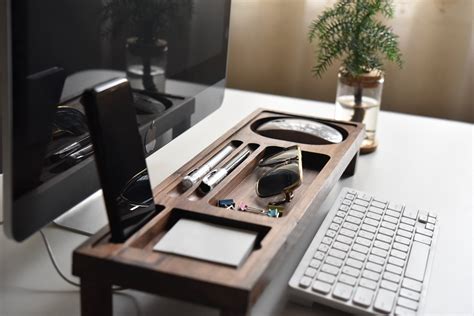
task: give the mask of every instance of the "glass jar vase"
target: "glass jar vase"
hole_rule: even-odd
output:
[[[127,38],[126,50],[127,54],[126,58],[127,66],[127,78],[129,81],[132,88],[142,90],[165,93],[165,88],[167,57],[168,46],[166,40],[158,39],[148,43],[141,41],[138,37]]]
[[[364,140],[361,146],[361,154],[369,153],[376,150],[378,143],[376,138],[377,122],[378,115],[380,108],[384,79],[382,71],[376,70],[370,72],[356,77],[352,76],[344,70],[339,70],[336,103],[335,119],[340,120],[364,123],[366,131]]]

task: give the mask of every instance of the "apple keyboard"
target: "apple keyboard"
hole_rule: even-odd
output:
[[[289,283],[293,296],[308,303],[317,302],[356,314],[365,314],[415,315],[421,312],[422,302],[426,292],[430,268],[434,254],[434,244],[438,229],[438,220],[435,214],[407,207],[403,205],[390,202],[353,189],[343,188],[295,271]]]

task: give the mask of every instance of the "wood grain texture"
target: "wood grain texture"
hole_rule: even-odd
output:
[[[220,308],[226,314],[246,314],[271,280],[313,218],[332,187],[344,173],[349,176],[354,173],[359,148],[364,136],[364,129],[361,124],[349,123],[318,119],[340,129],[346,138],[339,144],[325,145],[299,144],[303,153],[303,183],[295,192],[295,198],[286,205],[284,217],[276,218],[215,207],[217,199],[230,198],[255,206],[265,206],[266,201],[257,197],[255,191],[256,180],[263,171],[256,167],[259,160],[280,148],[288,147],[297,143],[267,138],[256,133],[251,129],[258,120],[292,115],[285,113],[257,110],[237,125],[166,179],[154,189],[154,202],[166,208],[121,245],[110,243],[107,229],[101,230],[73,252],[73,274],[83,279],[97,274],[108,283]],[[180,218],[194,219],[231,227],[246,229],[259,233],[256,244],[248,259],[238,268],[152,251],[153,247]],[[191,170],[200,165],[232,141],[239,147],[219,165],[231,160],[241,149],[251,144],[256,148],[249,157],[207,195],[200,194],[197,190],[198,184],[184,191],[180,188],[180,181]],[[84,306],[82,315],[90,315],[90,308]]]

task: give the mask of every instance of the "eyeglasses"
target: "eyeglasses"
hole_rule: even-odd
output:
[[[121,204],[125,202],[130,210],[134,210],[140,208],[149,207],[153,200],[153,196],[151,190],[148,172],[146,168],[144,170],[137,174],[128,181],[117,200],[118,203]]]
[[[302,163],[302,156],[300,147],[296,145],[285,149],[282,151],[260,161],[258,165],[260,167],[271,167],[258,181],[256,187],[257,196],[264,198],[284,194],[285,196],[284,200],[273,202],[271,203],[275,205],[286,203],[291,201],[294,196],[294,190],[300,186],[303,180]]]

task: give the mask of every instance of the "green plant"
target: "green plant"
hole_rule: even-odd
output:
[[[310,24],[309,39],[311,43],[318,38],[317,63],[313,69],[314,74],[320,77],[336,59],[343,59],[342,66],[347,73],[355,78],[376,69],[382,70],[383,66],[382,57],[402,65],[401,53],[398,47],[398,37],[392,32],[391,28],[376,19],[381,15],[387,18],[392,18],[394,14],[393,0],[339,0],[333,7],[326,10]]]

